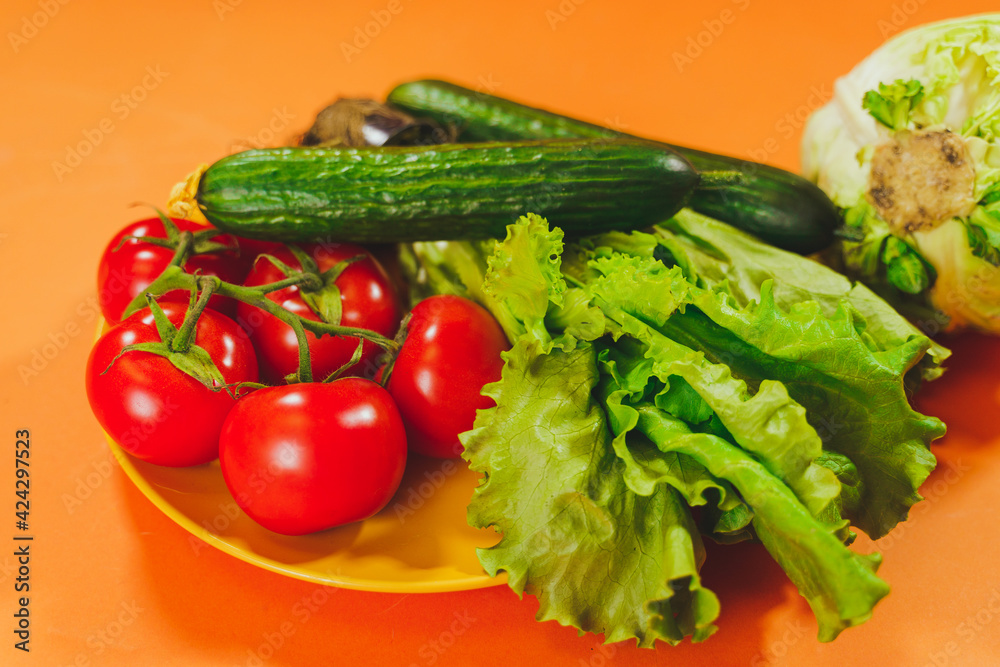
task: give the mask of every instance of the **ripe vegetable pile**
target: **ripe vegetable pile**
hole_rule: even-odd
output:
[[[669,146],[616,136],[598,138],[576,120],[551,117],[547,132],[591,139],[467,144],[476,155],[506,155],[511,161],[486,169],[463,156],[463,144],[410,148],[347,147],[258,151],[195,173],[183,194],[223,229],[161,215],[121,230],[102,257],[99,279],[110,329],[95,345],[87,370],[88,395],[101,426],[131,455],[158,465],[193,466],[218,458],[227,486],[244,512],[269,530],[296,536],[366,519],[387,505],[400,484],[408,456],[462,457],[483,477],[468,509],[469,524],[502,532],[501,542],[478,553],[487,573],[507,572],[511,588],[539,595],[539,617],[645,646],[708,638],[716,629],[720,601],[699,579],[705,537],[723,543],[758,539],[793,581],[815,612],[822,642],[867,619],[889,586],[876,575],[881,556],[851,551],[857,528],[877,540],[905,519],[935,461],[929,443],[944,433],[943,423],[913,410],[907,395],[940,374],[947,353],[868,289],[817,263],[684,206],[708,210],[733,200],[730,223],[756,228],[767,223],[791,247],[814,246],[834,210],[817,188],[778,169],[754,174],[696,171]],[[644,174],[640,189],[655,188],[652,172],[663,167],[670,186],[653,207],[633,205],[616,217],[598,206],[619,179]],[[337,178],[339,160],[372,176],[349,185],[346,208],[334,210],[336,195],[309,179]],[[533,193],[497,240],[481,238],[516,207],[510,193]],[[811,216],[802,235],[780,204],[798,201]],[[515,135],[537,109],[505,105]],[[566,169],[553,186],[531,170],[536,161]],[[693,153],[701,165],[737,167],[738,161]],[[344,237],[391,242],[390,250],[344,243]],[[393,279],[376,256],[393,258],[404,278]],[[598,165],[583,169],[570,144]],[[440,236],[431,227],[437,214],[446,216]],[[753,187],[769,191],[754,204]]]

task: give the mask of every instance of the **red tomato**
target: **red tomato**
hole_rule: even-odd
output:
[[[402,301],[406,300],[408,292],[408,286],[399,257],[398,243],[375,243],[366,244],[366,248],[384,269],[396,293]]]
[[[457,435],[472,428],[477,410],[494,406],[493,400],[480,394],[484,385],[500,379],[503,362],[500,355],[509,345],[501,327],[486,309],[467,299],[450,294],[426,298],[413,308],[405,340],[396,358],[387,388],[397,404],[405,424],[410,450],[433,457],[446,458],[459,456],[463,450]]]
[[[125,309],[135,296],[142,293],[166,268],[174,254],[173,250],[146,242],[139,238],[129,240],[119,247],[125,236],[167,238],[160,218],[150,218],[129,224],[113,237],[103,253],[98,270],[98,293],[103,315],[110,324],[118,324]],[[239,250],[235,248],[231,251],[193,256],[184,265],[185,270],[193,273],[196,269],[205,275],[217,276],[225,281],[239,283],[246,274],[247,268],[240,258]],[[232,315],[236,311],[231,300],[214,296],[210,304],[213,309]],[[183,219],[172,219],[181,231],[197,232],[211,227]],[[187,303],[191,293],[178,290],[165,294],[160,300]],[[232,236],[220,235],[212,240],[236,246]]]
[[[227,418],[220,438],[220,462],[224,478],[238,505],[253,519],[271,531],[287,535],[302,535],[369,518],[383,508],[393,496],[402,479],[407,453],[404,426],[389,394],[379,384],[360,378],[342,378],[330,383],[303,383],[260,389],[240,400]]]
[[[102,336],[91,351],[86,374],[87,391],[92,410],[105,431],[129,454],[154,464],[177,467],[206,463],[218,457],[219,434],[226,416],[236,402],[225,390],[214,392],[195,379],[181,372],[165,358],[148,352],[129,351],[111,363],[126,345],[160,340],[150,309],[144,309],[134,314]],[[252,346],[234,321],[211,310],[205,310],[197,325],[195,343],[207,351],[227,382],[258,381],[257,363]],[[169,303],[161,304],[170,321],[179,327],[186,310],[185,304]]]
[[[368,256],[348,266],[335,282],[341,296],[342,316],[340,325],[372,330],[388,337],[394,336],[402,314],[399,301],[381,265],[362,247],[349,244],[316,244],[302,247],[316,262],[320,271],[326,271],[342,261],[360,255]],[[249,334],[258,353],[262,376],[274,384],[284,383],[284,377],[298,369],[298,346],[294,331],[278,319],[250,305],[239,303],[237,307],[237,319]],[[314,379],[320,381],[349,361],[357,346],[358,338],[325,336],[317,338],[307,331]],[[316,321],[320,319],[303,300],[298,285],[269,293],[268,298],[295,314]],[[257,286],[285,279],[284,274],[269,260],[261,257],[243,284]],[[373,363],[381,352],[377,344],[365,342],[362,359],[351,369],[354,374],[374,375]],[[293,269],[301,269],[300,264],[290,251],[283,249],[270,253]]]

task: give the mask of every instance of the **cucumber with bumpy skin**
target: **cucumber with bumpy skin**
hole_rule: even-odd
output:
[[[690,208],[753,234],[777,247],[805,254],[820,250],[830,245],[841,222],[836,207],[816,185],[794,174],[771,166],[674,145],[658,143],[661,147],[673,150],[686,158],[703,176],[688,204]],[[389,93],[387,102],[416,116],[427,117],[459,130],[459,141],[477,141],[582,137],[601,138],[630,136],[603,127],[472,90],[444,81],[424,80],[401,84]]]
[[[689,163],[672,151],[631,139],[559,139],[555,140],[446,144],[414,147],[286,148],[252,150],[232,155],[211,165],[200,180],[196,197],[205,218],[224,231],[251,238],[291,241],[410,242],[414,241],[503,238],[507,226],[529,211],[546,217],[570,236],[643,228],[668,218],[681,209],[700,178]]]

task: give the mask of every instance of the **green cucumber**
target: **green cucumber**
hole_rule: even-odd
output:
[[[703,176],[689,203],[690,208],[753,234],[777,247],[805,254],[820,250],[830,245],[841,220],[836,207],[816,185],[790,172],[766,165],[669,144],[657,143],[662,147],[672,149],[686,158]],[[441,81],[425,80],[401,84],[388,95],[388,103],[417,116],[423,116],[458,129],[460,141],[480,141],[584,137],[601,138],[630,136],[609,129]]]
[[[415,241],[502,238],[508,225],[527,212],[538,213],[572,237],[646,227],[669,218],[682,208],[700,177],[687,161],[672,151],[629,139],[558,139],[554,140],[431,145],[414,147],[290,148],[250,150],[224,158],[210,166],[199,182],[196,199],[206,218],[221,230],[250,238],[290,241],[410,242]]]

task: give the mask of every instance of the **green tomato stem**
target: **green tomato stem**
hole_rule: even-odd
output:
[[[216,277],[204,276],[199,279],[203,282],[214,282],[214,288],[219,294],[259,308],[276,317],[292,328],[295,334],[299,351],[299,362],[297,374],[299,382],[313,382],[310,353],[308,347],[308,342],[303,325],[303,319],[280,306],[266,297],[267,293],[292,285],[299,284],[310,277],[306,273],[260,287],[253,288],[227,283]]]
[[[304,271],[267,285],[248,287],[226,282],[214,276],[195,276],[184,271],[183,266],[195,251],[199,236],[189,231],[177,233],[171,221],[160,213],[169,236],[177,238],[176,250],[166,269],[141,293],[132,300],[123,314],[122,320],[147,305],[147,299],[180,289],[192,291],[192,301],[181,327],[169,343],[172,351],[183,352],[189,349],[199,319],[213,294],[231,298],[263,310],[291,327],[295,334],[299,350],[299,360],[297,376],[299,382],[313,382],[307,330],[317,337],[325,335],[354,337],[370,341],[393,354],[399,349],[400,343],[369,330],[353,327],[347,327],[304,318],[289,311],[267,298],[267,294],[295,285],[305,290],[321,289],[325,280],[315,271]],[[359,357],[361,348],[360,344],[354,356]],[[200,290],[197,302],[193,297]],[[354,258],[344,263],[349,264]]]
[[[190,232],[181,232],[178,243],[174,254],[166,269],[148,286],[144,292],[136,295],[124,311],[122,316],[123,320],[135,312],[146,306],[146,292],[157,296],[164,294],[167,290],[160,289],[160,284],[170,282],[173,275],[179,272],[183,273],[182,267],[192,253],[194,245],[194,235]],[[191,289],[191,285],[187,285],[185,289]]]
[[[281,290],[287,287],[297,285],[304,289],[309,285],[316,281],[316,275],[305,273],[291,275],[284,279],[255,288],[265,294]]]
[[[261,287],[247,287],[225,282],[214,276],[203,276],[201,280],[211,280],[215,282],[215,290],[217,294],[235,299],[266,311],[290,326],[297,322],[306,330],[317,336],[326,335],[356,337],[371,341],[388,351],[393,352],[400,347],[398,343],[386,337],[367,329],[337,325],[305,318],[290,312],[264,296],[265,293],[273,291],[272,286],[282,283],[286,286],[301,283],[309,277],[305,275],[292,277]]]
[[[195,336],[196,325],[202,313],[207,306],[215,287],[212,281],[198,280],[197,284],[201,289],[198,299],[188,310],[180,328],[170,343],[171,349],[176,352],[186,352],[190,347]]]
[[[304,318],[289,311],[267,298],[267,294],[285,287],[303,284],[315,279],[312,274],[298,274],[273,283],[257,287],[248,287],[226,282],[215,276],[195,276],[186,272],[177,264],[171,264],[145,291],[155,297],[176,289],[191,290],[199,288],[203,291],[198,302],[207,304],[207,298],[214,294],[234,299],[260,309],[277,318],[292,328],[295,333],[299,348],[299,359],[298,378],[300,382],[311,382],[313,378],[306,330],[318,337],[325,335],[355,337],[370,341],[393,354],[398,350],[400,343],[367,329],[337,325]],[[129,311],[137,310],[130,305]],[[189,323],[186,318],[183,327]],[[203,304],[197,313],[204,309]]]
[[[226,282],[214,276],[195,276],[184,271],[183,265],[195,250],[196,237],[191,231],[180,232],[175,253],[166,269],[139,295],[126,308],[123,319],[145,306],[147,295],[159,296],[173,290],[201,291],[199,298],[190,309],[177,335],[171,343],[172,350],[179,351],[188,350],[197,321],[213,294],[231,298],[263,310],[291,327],[295,334],[299,350],[298,381],[310,383],[313,379],[306,330],[318,337],[325,335],[355,337],[372,342],[391,353],[395,353],[400,346],[398,342],[366,329],[336,325],[304,318],[289,311],[267,298],[267,294],[296,285],[308,290],[322,287],[323,279],[316,273],[307,271],[295,274],[270,284],[254,287],[248,287]]]

